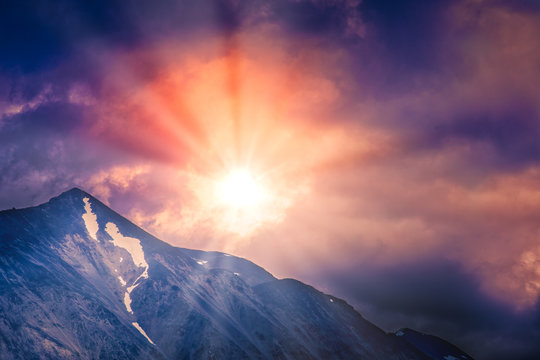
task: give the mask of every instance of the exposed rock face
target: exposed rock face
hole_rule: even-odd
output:
[[[421,349],[404,337],[386,333],[367,321],[343,300],[324,294],[311,287],[292,279],[278,280],[262,268],[244,259],[221,253],[182,249],[164,243],[133,224],[88,194],[78,189],[72,189],[47,203],[33,208],[0,212],[0,359],[341,359],[434,359],[425,348]]]

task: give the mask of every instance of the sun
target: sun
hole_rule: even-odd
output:
[[[300,194],[299,190],[283,180],[287,175],[281,172],[278,177],[273,169],[265,169],[261,166],[220,166],[220,170],[202,175],[194,173],[187,173],[188,185],[194,196],[188,206],[183,209],[182,216],[182,228],[187,229],[204,226],[215,235],[226,236],[232,247],[242,239],[249,238],[261,228],[282,222],[293,199]]]
[[[216,190],[219,201],[223,204],[236,209],[245,209],[255,207],[263,202],[266,196],[266,191],[259,181],[255,178],[249,170],[240,168],[241,169],[234,169],[224,176],[221,180],[217,182]]]

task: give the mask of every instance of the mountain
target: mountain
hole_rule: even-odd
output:
[[[86,192],[75,188],[37,207],[0,211],[0,359],[326,359],[439,359],[441,354],[425,351],[430,348],[442,349],[443,340],[431,336],[416,342],[412,337],[386,333],[365,319],[344,301],[293,279],[277,279],[262,268],[247,260],[219,252],[207,252],[174,247],[154,237],[115,212]],[[455,356],[454,352],[442,355]]]
[[[440,360],[471,360],[471,357],[460,349],[446,341],[435,336],[421,333],[412,329],[404,328],[395,332],[396,336],[400,337],[419,350],[430,358]]]

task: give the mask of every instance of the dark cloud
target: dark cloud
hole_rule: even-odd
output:
[[[455,118],[445,124],[437,126],[427,134],[427,138],[434,145],[440,146],[452,141],[477,142],[484,142],[490,144],[495,150],[492,166],[501,167],[517,168],[534,163],[538,163],[540,159],[540,144],[538,140],[540,136],[540,115],[535,101],[529,103],[520,101],[513,104],[505,104],[504,109],[497,106],[491,109],[479,110],[472,109],[462,114],[456,114]]]
[[[451,340],[477,359],[535,359],[540,352],[539,307],[522,312],[495,300],[483,292],[475,274],[468,273],[457,263],[443,259],[431,259],[412,262],[398,263],[383,266],[364,264],[330,273],[316,275],[313,281],[322,281],[329,288],[352,302],[363,315],[389,331],[394,331],[403,327],[410,327]]]
[[[86,45],[98,43],[103,47],[130,48],[166,36],[178,36],[179,40],[187,35],[186,31],[205,29],[213,29],[217,31],[232,30],[240,26],[241,10],[246,5],[236,6],[231,1],[217,0],[196,2],[190,1],[164,1],[157,3],[150,3],[146,1],[91,1],[46,1],[31,2],[7,0],[0,4],[0,45],[2,52],[0,59],[0,70],[9,71],[34,72],[52,68],[81,51]]]
[[[285,25],[291,30],[305,34],[309,34],[316,35],[332,33],[342,33],[346,30],[347,9],[340,2],[325,4],[313,1],[301,1],[297,2],[283,1],[276,1],[271,4],[272,18],[273,22],[280,22]]]
[[[40,1],[36,2],[14,1],[3,1],[0,7],[0,44],[3,50],[0,59],[0,69],[7,71],[19,70],[23,72],[33,72],[54,67],[70,55],[81,44],[97,38],[101,41],[111,43],[117,46],[128,42],[133,42],[137,37],[136,29],[126,17],[126,5],[119,1],[76,2],[66,1]]]
[[[52,134],[62,134],[71,135],[77,130],[87,127],[90,123],[89,119],[92,119],[92,111],[88,107],[62,102],[47,102],[42,104],[38,104],[36,108],[25,111],[13,116],[5,122],[3,131],[0,134],[4,144],[8,142],[13,142],[18,143],[21,138],[35,136],[46,138]]]
[[[439,70],[444,53],[443,51],[447,45],[441,41],[444,34],[447,10],[452,1],[446,0],[424,1],[408,1],[404,0],[392,1],[385,0],[381,1],[373,0],[361,1],[360,10],[365,21],[371,25],[373,31],[390,59],[395,62],[395,66],[399,71],[403,71],[402,76],[410,79],[408,72],[422,72]]]
[[[534,12],[540,12],[540,3],[536,0],[518,0],[514,1],[510,0],[496,0],[492,2],[496,5],[502,6],[509,9],[516,11],[529,12],[533,11]]]
[[[50,20],[46,18],[44,14],[29,4],[23,2],[13,1],[4,1],[0,6],[0,45],[2,49],[2,54],[0,57],[0,67],[4,70],[10,70],[14,68],[19,68],[23,70],[36,70],[45,67],[54,63],[66,55],[66,49],[61,39],[61,35],[59,29],[55,29]]]
[[[124,163],[129,161],[129,157],[116,152],[109,147],[97,144],[89,139],[87,133],[93,109],[83,105],[72,104],[62,101],[44,102],[36,104],[34,108],[25,108],[19,113],[3,119],[0,131],[0,188],[9,190],[0,193],[0,202],[3,208],[29,206],[46,201],[55,194],[80,183],[102,169],[119,162]]]

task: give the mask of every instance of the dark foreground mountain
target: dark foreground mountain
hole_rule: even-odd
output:
[[[42,205],[25,209],[0,211],[0,359],[316,359],[470,359],[464,352],[435,337],[413,338],[418,333],[387,334],[366,320],[343,300],[324,294],[309,286],[292,279],[277,279],[260,267],[244,259],[217,252],[206,252],[173,247],[155,238],[110,209],[92,196],[78,189],[72,189]]]

